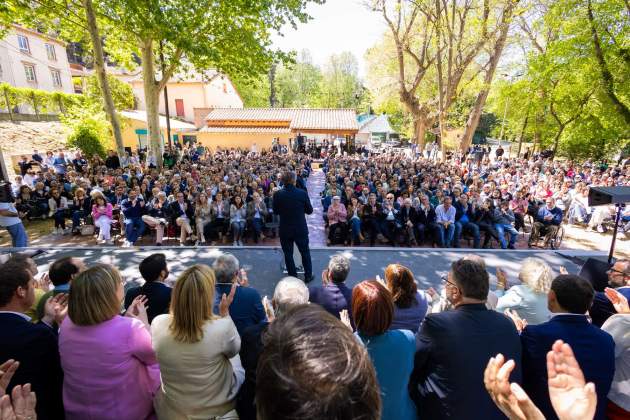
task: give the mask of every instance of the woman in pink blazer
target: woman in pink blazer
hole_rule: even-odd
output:
[[[112,244],[110,234],[112,219],[112,214],[113,208],[111,204],[107,202],[104,196],[101,192],[98,191],[92,194],[92,198],[94,203],[92,207],[92,216],[95,226],[99,228],[99,232],[97,240],[98,243],[104,243]]]
[[[87,269],[72,280],[69,295],[68,314],[61,326],[59,336],[59,349],[64,376],[63,389],[63,400],[67,420],[139,420],[153,417],[153,398],[160,385],[159,368],[152,343],[144,302],[146,298],[140,295],[130,306],[125,317],[119,315],[124,294],[121,276],[114,267],[101,264]]]

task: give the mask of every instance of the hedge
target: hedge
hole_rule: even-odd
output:
[[[74,105],[79,104],[86,99],[81,95],[64,93],[56,91],[52,92],[38,89],[14,87],[5,82],[0,83],[0,107],[6,109],[10,114],[15,106],[28,105],[33,109],[36,115],[43,114],[64,114],[68,108]]]

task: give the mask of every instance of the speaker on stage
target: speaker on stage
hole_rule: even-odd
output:
[[[630,186],[618,186],[614,187],[592,187],[589,189],[588,206],[595,206],[611,204],[622,204],[630,202]]]
[[[597,291],[603,292],[606,287],[608,287],[608,277],[607,272],[611,265],[606,261],[594,258],[588,258],[584,265],[582,267],[578,275],[588,280],[592,284],[594,289]]]

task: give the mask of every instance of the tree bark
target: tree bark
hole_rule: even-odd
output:
[[[594,17],[592,9],[591,0],[588,0],[588,6],[587,13],[594,45],[595,54],[601,73],[605,91],[615,108],[622,116],[625,120],[626,124],[630,125],[630,110],[617,96],[614,89],[614,80],[606,62],[604,56],[595,24]]]
[[[483,108],[485,105],[493,78],[506,41],[513,10],[518,1],[514,2],[510,2],[504,11],[502,19],[502,25],[500,34],[495,44],[492,56],[489,59],[489,67],[485,74],[483,87],[478,94],[474,105],[470,113],[465,127],[465,131],[460,146],[461,151],[465,151],[471,146],[474,134],[478,126]]]
[[[154,153],[156,157],[158,170],[163,167],[163,142],[161,138],[161,132],[159,124],[159,98],[160,88],[155,79],[154,56],[153,44],[152,40],[144,40],[141,45],[143,82],[146,106],[147,125],[149,138],[149,147]]]
[[[528,123],[529,115],[529,109],[525,119],[524,120],[519,137],[518,148],[517,155],[517,159],[520,158],[522,146],[522,143],[524,138],[524,134]]]
[[[427,126],[426,121],[420,116],[414,116],[414,129],[415,141],[418,146],[419,150],[424,150],[425,144],[425,138]]]
[[[87,24],[88,29],[94,54],[94,68],[101,90],[106,114],[112,127],[112,132],[114,137],[117,150],[119,155],[122,156],[124,152],[124,148],[120,124],[111,92],[105,69],[104,56],[102,42],[96,20],[96,14],[93,5],[92,0],[83,0],[83,4],[86,12]]]

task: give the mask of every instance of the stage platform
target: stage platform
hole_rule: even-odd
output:
[[[394,248],[389,247],[381,248],[355,247],[351,248],[331,247],[313,247],[311,251],[315,279],[313,284],[319,284],[321,271],[326,268],[330,256],[336,253],[343,253],[351,259],[351,268],[348,280],[348,285],[353,285],[363,280],[375,278],[377,274],[382,276],[386,266],[391,263],[400,263],[411,268],[421,288],[440,287],[441,276],[448,271],[450,263],[466,254],[477,254],[484,258],[492,275],[497,267],[504,269],[512,281],[516,281],[520,263],[524,259],[531,256],[539,257],[548,262],[556,275],[560,266],[565,266],[570,273],[577,273],[582,262],[591,257],[606,259],[607,253],[590,251],[508,250]],[[183,270],[193,264],[200,263],[210,265],[217,256],[226,252],[234,254],[244,268],[248,270],[250,284],[264,295],[272,296],[274,287],[283,276],[283,255],[280,247],[145,247],[135,248],[85,247],[77,248],[59,247],[45,249],[29,248],[29,252],[40,251],[39,255],[35,257],[40,273],[47,271],[50,263],[63,256],[71,256],[81,258],[89,265],[98,262],[112,264],[120,269],[128,286],[136,284],[140,278],[138,265],[142,259],[153,253],[160,252],[166,254],[171,274],[169,281],[174,281]],[[0,253],[5,254],[12,251],[11,248],[3,248]],[[491,282],[495,278],[491,275]]]

